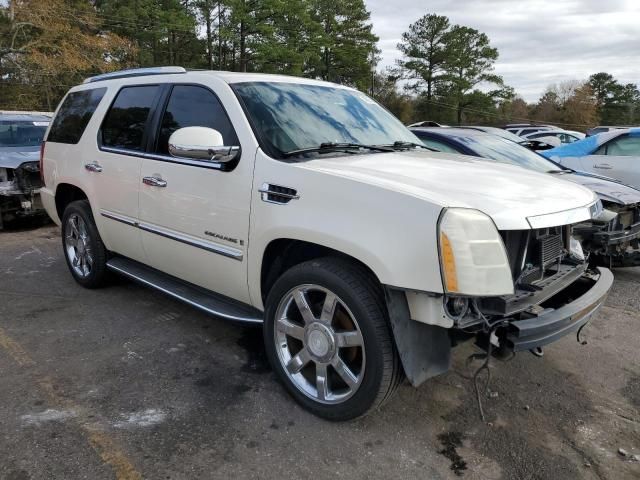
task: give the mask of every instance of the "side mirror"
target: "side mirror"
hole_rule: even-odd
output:
[[[222,135],[217,130],[206,127],[193,126],[191,127],[186,127],[176,130],[170,137],[168,143],[168,150],[171,156],[192,159],[224,163],[229,162],[237,158],[240,152],[240,146],[225,146]]]

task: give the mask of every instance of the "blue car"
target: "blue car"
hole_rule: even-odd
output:
[[[625,129],[617,129],[595,135],[573,143],[542,152],[544,156],[570,168],[596,173],[600,173],[617,179],[636,188],[640,188],[640,128],[627,128]]]
[[[612,266],[640,266],[640,191],[615,180],[594,174],[574,170],[554,162],[523,146],[495,135],[476,130],[456,128],[414,128],[410,130],[428,147],[441,152],[471,155],[489,160],[516,165],[533,170],[560,176],[564,179],[588,187],[598,194],[606,210],[618,214],[608,222],[600,224],[592,223],[581,225],[575,230],[582,238],[595,263],[599,265]],[[576,142],[563,148],[570,147],[582,142]]]
[[[39,161],[40,157],[40,147],[50,119],[47,115],[24,112],[0,112],[0,231],[4,224],[17,218],[33,216],[46,216],[39,197],[39,190],[41,186]]]

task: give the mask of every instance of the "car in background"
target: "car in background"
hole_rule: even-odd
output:
[[[532,150],[537,151],[555,148],[559,144],[553,144],[540,140],[536,140],[526,139],[502,128],[485,126],[462,126],[457,128],[468,129],[481,131],[499,136],[500,137],[514,142]]]
[[[546,157],[569,168],[605,175],[619,180],[636,188],[640,188],[640,128],[630,128],[628,129],[617,129],[586,138],[580,141],[549,150],[541,153]]]
[[[593,255],[592,261],[597,264],[611,266],[640,266],[640,191],[608,178],[593,174],[570,169],[553,162],[523,146],[495,136],[478,131],[454,128],[438,129],[415,128],[411,131],[428,147],[444,152],[472,155],[495,161],[517,165],[540,172],[545,172],[582,185],[591,189],[597,193],[606,209],[617,214],[616,218],[610,218],[608,222],[587,222],[576,227],[584,240],[583,246]]]
[[[0,231],[5,224],[18,218],[28,217],[46,214],[40,201],[39,192],[41,185],[39,159],[40,161],[40,150],[44,135],[51,119],[50,115],[34,112],[0,112]]]
[[[520,124],[509,124],[504,127],[504,129],[519,136],[522,136],[533,133],[543,130],[554,130],[558,129],[558,127],[551,125]]]
[[[617,126],[598,126],[587,130],[586,135],[587,137],[607,132],[614,130],[621,129],[629,128],[631,127]]]
[[[417,127],[446,127],[447,125],[442,124],[432,121],[422,121],[414,123],[408,125],[408,128]]]
[[[559,142],[558,146],[575,142],[585,138],[585,134],[577,131],[559,129],[557,130],[545,130],[529,134],[522,136],[527,140],[538,140],[549,143],[552,143],[554,139]]]
[[[470,125],[466,126],[455,127],[455,128],[468,129],[482,131],[486,133],[490,133],[514,142],[519,143],[523,142],[523,138],[507,130],[501,128],[488,126],[483,126]]]

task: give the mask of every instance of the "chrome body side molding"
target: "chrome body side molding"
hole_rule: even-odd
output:
[[[113,212],[105,210],[100,210],[100,214],[104,217],[123,223],[128,225],[137,227],[138,225],[137,221],[134,218]]]
[[[203,240],[150,224],[142,222],[137,225],[141,230],[156,234],[176,241],[215,253],[237,260],[242,261],[243,257],[242,251],[234,248],[224,246],[216,243]]]
[[[241,250],[204,240],[151,224],[143,222],[139,222],[132,218],[127,216],[104,210],[99,211],[102,216],[140,229],[147,232],[151,233],[220,255],[239,261],[243,261],[243,253]]]

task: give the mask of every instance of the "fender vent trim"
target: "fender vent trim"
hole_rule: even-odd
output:
[[[300,198],[296,190],[292,188],[268,183],[263,183],[259,190],[262,200],[269,203],[286,204],[292,200],[296,200]]]

